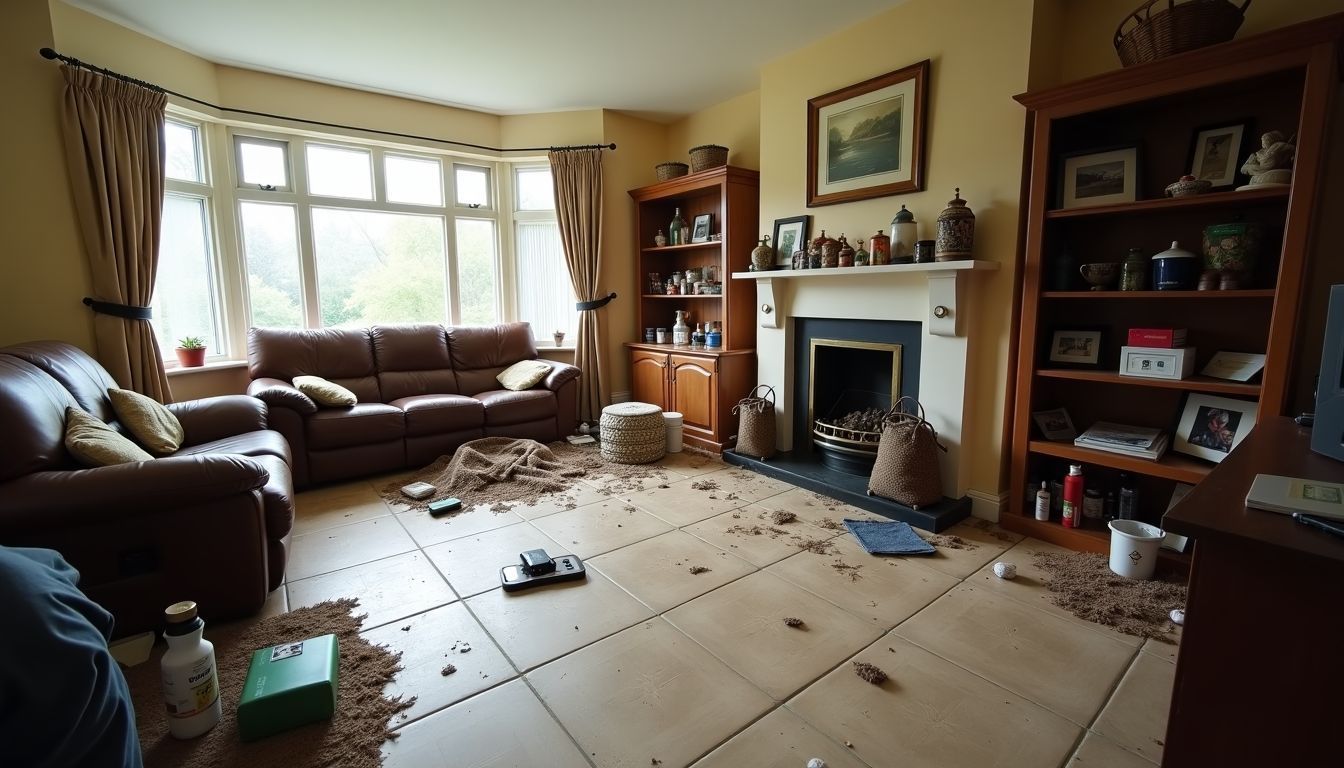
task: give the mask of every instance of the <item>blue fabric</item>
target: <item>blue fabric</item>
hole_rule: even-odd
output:
[[[912,555],[931,554],[935,552],[935,548],[918,535],[910,525],[904,522],[890,521],[873,521],[844,519],[844,525],[868,553],[882,555]]]
[[[0,547],[0,613],[5,623],[0,632],[0,750],[0,764],[19,766],[84,766],[118,768],[143,765],[132,704],[125,679],[106,645],[114,624],[112,616],[77,589],[79,573],[56,552],[50,550]]]

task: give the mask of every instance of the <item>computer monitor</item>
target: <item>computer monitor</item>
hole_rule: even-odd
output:
[[[1316,399],[1316,410],[1311,440],[1311,450],[1344,462],[1344,284],[1331,286]]]

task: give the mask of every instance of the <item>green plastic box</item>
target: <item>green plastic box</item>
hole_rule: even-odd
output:
[[[237,713],[240,737],[243,742],[254,741],[307,724],[329,719],[334,715],[338,684],[339,650],[337,637],[332,633],[298,642],[263,648],[253,653]]]

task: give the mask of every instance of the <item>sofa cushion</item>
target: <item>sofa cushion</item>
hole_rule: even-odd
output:
[[[421,395],[402,398],[392,401],[390,405],[400,408],[405,412],[405,433],[408,437],[429,435],[481,428],[485,420],[485,407],[478,399],[459,395],[444,394],[440,395]]]
[[[521,360],[535,359],[537,355],[528,323],[520,322],[488,326],[474,326],[454,327],[447,330],[448,342],[457,376],[459,393],[469,395],[500,389],[496,378],[504,369]]]
[[[284,460],[287,465],[291,463],[292,459],[290,448],[284,437],[278,431],[268,429],[246,432],[221,438],[182,448],[173,455],[180,456],[195,455],[236,454],[251,457],[273,456]]]
[[[66,407],[79,405],[69,392],[47,373],[23,359],[0,355],[0,435],[4,436],[0,443],[0,481],[6,481],[35,472],[69,468],[74,465],[64,445]]]
[[[444,394],[457,394],[458,387],[449,352],[445,327],[436,324],[374,326],[370,329],[381,392],[386,402],[417,395]]]
[[[151,398],[130,390],[109,388],[107,395],[119,422],[142,447],[155,456],[163,456],[171,454],[180,448],[185,438],[185,431],[179,419],[163,405]]]
[[[294,377],[292,384],[296,390],[307,396],[319,406],[334,407],[347,407],[357,404],[358,399],[353,392],[339,385],[318,376],[308,375]]]
[[[57,381],[69,393],[82,409],[106,423],[111,423],[117,418],[107,397],[107,390],[121,386],[98,362],[81,348],[64,342],[50,341],[36,341],[2,348],[0,353],[23,359],[43,371]]]
[[[509,390],[518,391],[530,389],[547,376],[551,371],[551,365],[537,360],[524,360],[510,366],[500,373],[496,378],[500,385]]]
[[[401,409],[393,406],[375,403],[362,403],[348,408],[332,409],[321,409],[306,419],[307,441],[310,449],[319,450],[367,445],[404,438],[404,415]]]
[[[288,382],[301,375],[320,376],[352,391],[361,403],[382,403],[368,329],[324,328],[320,329],[253,328],[249,329],[248,354],[250,379],[273,378]]]
[[[481,402],[485,411],[485,422],[487,426],[502,426],[516,424],[554,417],[556,413],[556,398],[549,390],[534,389],[521,391],[501,390],[488,391],[477,394],[475,398]]]
[[[99,467],[153,460],[152,456],[128,439],[100,420],[77,408],[69,407],[66,411],[66,425],[64,441],[66,448],[75,459],[86,466]]]

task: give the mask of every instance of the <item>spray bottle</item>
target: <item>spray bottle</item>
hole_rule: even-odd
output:
[[[1064,481],[1062,522],[1064,527],[1069,528],[1081,527],[1081,517],[1083,508],[1084,490],[1084,479],[1081,465],[1070,465],[1069,472]]]
[[[169,646],[161,661],[162,683],[170,734],[179,739],[191,739],[206,733],[221,720],[222,709],[213,644],[203,639],[204,622],[198,617],[196,602],[184,601],[169,606],[165,611],[167,626],[164,637]]]
[[[1041,481],[1040,486],[1040,490],[1036,492],[1035,509],[1035,520],[1049,522],[1051,513],[1051,495],[1046,481]]]

